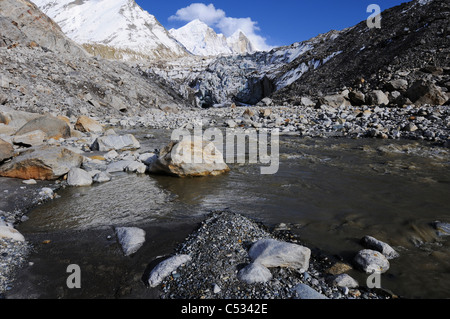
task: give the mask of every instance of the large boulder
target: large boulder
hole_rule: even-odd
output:
[[[56,146],[45,145],[29,149],[0,167],[0,176],[23,179],[48,180],[54,180],[66,174],[74,167],[80,167],[83,161],[83,157],[80,155],[65,148]]]
[[[417,81],[407,90],[406,95],[414,105],[418,106],[429,105],[434,106],[438,106],[442,105],[446,103],[448,99],[447,95],[437,86],[433,82],[420,80]]]
[[[44,141],[48,139],[47,134],[40,130],[35,130],[37,131],[33,131],[20,135],[16,135],[13,139],[13,143],[17,145],[23,145],[27,147],[40,145],[44,143]]]
[[[179,142],[172,142],[161,151],[158,158],[149,167],[149,172],[156,174],[167,174],[182,177],[198,177],[211,175],[214,176],[229,172],[229,167],[224,161],[222,153],[218,150],[212,142],[206,141],[196,137],[191,140],[185,139]]]
[[[340,107],[340,106],[344,105],[348,106],[350,103],[350,102],[346,100],[344,96],[340,94],[336,94],[334,95],[329,95],[319,98],[319,100],[317,106],[319,106],[323,104],[336,108]]]
[[[304,272],[308,270],[309,266],[309,262],[311,255],[311,251],[309,248],[294,244],[279,241],[272,239],[263,239],[252,245],[249,252],[249,256],[254,263],[258,263],[268,268],[275,267],[282,267],[295,269]]]
[[[4,161],[13,157],[15,153],[14,150],[13,146],[9,143],[1,139],[0,140],[0,163]]]
[[[118,151],[131,150],[139,149],[140,145],[139,141],[131,134],[124,135],[105,135],[96,139],[96,140],[92,146],[92,150],[97,150],[103,152],[108,152],[114,150]]]
[[[77,121],[75,125],[75,129],[81,132],[86,132],[99,133],[103,132],[103,127],[100,123],[93,119],[86,116],[80,116],[77,120]]]
[[[371,105],[377,106],[382,105],[388,105],[390,102],[388,97],[383,91],[379,90],[375,90],[367,94],[366,98],[366,102]]]
[[[60,139],[61,138],[69,138],[71,135],[70,127],[66,122],[62,120],[52,116],[41,116],[28,122],[17,131],[15,135],[22,135],[33,131],[40,130],[46,134],[48,138]]]

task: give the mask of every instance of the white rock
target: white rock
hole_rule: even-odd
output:
[[[54,197],[54,193],[52,189],[48,188],[42,188],[40,192],[39,193],[40,196],[44,199],[52,199]]]
[[[150,276],[148,280],[150,287],[154,288],[158,286],[162,281],[174,271],[184,264],[185,264],[191,261],[191,257],[188,255],[177,255],[163,261],[159,264],[151,271]]]
[[[262,283],[267,282],[271,280],[273,276],[269,269],[265,267],[258,263],[252,263],[247,266],[241,269],[238,274],[238,279],[249,284]]]
[[[145,241],[145,237],[146,235],[145,231],[139,228],[133,227],[116,227],[116,233],[118,240],[122,247],[125,256],[129,256],[137,252],[141,248]]]
[[[338,287],[356,288],[359,287],[359,283],[353,278],[347,274],[342,274],[335,276],[332,280],[332,284]]]
[[[107,182],[111,180],[111,176],[108,173],[104,172],[98,172],[93,178],[93,182],[98,183],[102,183]]]
[[[0,224],[0,238],[4,238],[9,239],[16,241],[24,242],[25,240],[24,236],[18,231],[14,228],[13,227],[2,224]]]
[[[106,171],[108,173],[123,172],[126,168],[127,167],[135,161],[129,161],[123,160],[121,161],[115,162],[108,165]]]
[[[259,263],[267,268],[276,267],[283,267],[296,269],[303,273],[309,269],[309,262],[311,254],[311,250],[309,248],[294,244],[279,241],[272,239],[264,239],[255,243],[251,248],[249,252],[250,257],[254,263]]]
[[[24,184],[29,185],[33,185],[37,184],[36,180],[32,179],[28,180],[25,180],[21,182]]]
[[[116,135],[107,135],[97,138],[92,147],[95,150],[106,152],[113,150],[131,150],[140,148],[140,144],[136,138],[131,134],[127,134],[122,136]]]
[[[69,186],[88,186],[92,185],[93,181],[91,175],[86,171],[82,169],[78,168],[72,168],[69,172],[67,178],[67,182]]]
[[[128,172],[134,172],[140,174],[144,174],[146,171],[147,167],[145,164],[135,161],[134,161],[128,165],[125,169]]]

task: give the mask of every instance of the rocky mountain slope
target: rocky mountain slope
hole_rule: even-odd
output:
[[[162,59],[169,59],[185,56],[189,54],[183,46],[171,36],[165,28],[159,23],[155,17],[138,6],[134,0],[115,0],[79,1],[67,0],[58,1],[46,0],[34,0],[35,4],[46,14],[56,22],[67,36],[76,42],[84,46],[86,50],[95,55],[99,55],[105,58],[123,60]]]
[[[227,38],[222,34],[218,34],[206,24],[197,19],[178,29],[172,29],[169,31],[172,36],[185,46],[188,51],[197,56],[215,56],[222,55],[243,54],[252,53],[255,51],[251,42],[242,31],[239,30],[229,38]]]
[[[332,31],[303,42],[265,52],[236,56],[219,57],[210,61],[202,60],[202,64],[209,62],[207,67],[201,70],[197,59],[186,60],[177,67],[177,63],[171,62],[169,67],[153,64],[148,65],[147,73],[151,74],[155,73],[163,77],[193,105],[203,107],[208,107],[234,103],[254,105],[267,97],[272,97],[269,104],[284,105],[302,105],[305,98],[316,103],[322,98],[328,96],[340,102],[329,102],[330,104],[345,103],[358,105],[362,103],[377,104],[384,98],[397,105],[414,103],[419,99],[413,95],[419,90],[424,94],[431,90],[437,99],[427,100],[431,104],[443,104],[448,100],[450,47],[449,24],[449,5],[447,1],[437,0],[415,0],[382,12],[382,29],[369,29],[365,20],[353,27],[340,31]],[[378,94],[377,100],[370,98],[374,94]],[[425,81],[422,85],[419,80]]]
[[[40,11],[33,3],[25,0],[1,0],[0,5],[0,93],[0,108],[10,107],[18,110],[39,113],[51,113],[70,117],[82,114],[105,117],[113,116],[141,114],[167,104],[180,105],[184,103],[177,94],[165,86],[158,77],[150,78],[141,74],[137,69],[123,62],[106,60],[92,57],[81,47],[66,37],[57,25]]]

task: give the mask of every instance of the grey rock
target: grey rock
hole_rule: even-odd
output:
[[[9,143],[5,141],[2,139],[0,139],[0,163],[4,161],[5,160],[12,158],[14,155],[15,154],[13,146]]]
[[[400,256],[398,252],[393,249],[390,245],[375,238],[370,236],[364,236],[361,241],[364,247],[370,249],[375,250],[380,252],[388,259],[392,259],[396,258]]]
[[[263,239],[252,245],[249,252],[249,256],[254,263],[258,263],[268,268],[275,267],[283,267],[296,269],[302,272],[308,271],[311,253],[311,249],[298,245],[279,241],[272,239]]]
[[[367,95],[367,102],[372,105],[388,105],[390,102],[388,97],[383,91],[379,90],[374,90]]]
[[[359,283],[353,278],[347,274],[341,274],[332,278],[331,283],[336,286],[339,287],[355,288],[359,287]]]
[[[17,136],[39,130],[45,133],[49,139],[52,138],[56,139],[65,138],[69,138],[71,135],[70,126],[64,121],[52,116],[42,116],[28,122],[16,132]]]
[[[13,143],[15,144],[29,146],[34,146],[41,145],[45,142],[44,141],[48,139],[47,134],[40,130],[35,130],[37,131],[33,131],[20,135],[16,135],[13,139]]]
[[[146,172],[147,168],[147,166],[141,162],[133,161],[133,162],[126,166],[125,171],[130,172],[141,174],[143,174]]]
[[[122,248],[123,252],[125,256],[129,256],[135,253],[142,247],[145,242],[145,238],[146,234],[144,230],[134,227],[117,227],[115,230],[117,238]]]
[[[106,172],[109,173],[123,172],[126,168],[127,167],[133,163],[135,161],[126,160],[122,160],[120,161],[114,162],[106,166]]]
[[[305,284],[298,284],[292,289],[296,292],[297,296],[297,299],[312,300],[313,300],[330,299],[317,291],[311,287]]]
[[[354,262],[357,267],[369,274],[371,274],[374,272],[381,273],[385,273],[390,268],[390,264],[387,258],[381,253],[377,251],[367,249],[362,251],[358,252],[354,259]]]
[[[404,79],[396,79],[389,81],[386,85],[386,89],[389,91],[398,91],[405,92],[408,88],[408,81]]]
[[[238,274],[238,279],[249,284],[262,283],[270,281],[273,277],[272,274],[269,269],[258,263],[251,263],[245,267],[240,270]]]
[[[191,257],[188,255],[176,255],[160,263],[151,271],[148,282],[150,287],[154,288],[158,286],[162,281],[174,271],[184,264],[186,264],[191,261]]]
[[[84,170],[80,168],[73,168],[68,172],[67,181],[68,185],[71,186],[88,186],[92,185],[93,181],[91,175],[87,172]]]
[[[111,176],[107,173],[105,172],[101,172],[96,174],[93,176],[93,182],[98,183],[102,183],[107,182],[111,180]]]
[[[359,106],[365,104],[365,95],[361,92],[357,91],[353,91],[349,93],[349,99],[352,104],[352,105]]]
[[[92,144],[92,149],[104,152],[108,152],[114,150],[118,151],[122,150],[134,150],[140,148],[140,144],[138,140],[131,134],[121,135],[110,135],[104,136],[97,138],[93,145]]]

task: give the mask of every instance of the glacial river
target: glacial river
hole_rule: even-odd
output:
[[[450,298],[450,237],[438,237],[433,226],[434,221],[450,222],[450,153],[448,149],[437,148],[426,142],[361,139],[307,139],[285,136],[280,140],[280,168],[276,175],[260,175],[260,164],[230,164],[231,172],[223,176],[189,179],[121,173],[115,174],[112,181],[84,188],[66,188],[58,191],[58,198],[31,211],[28,220],[17,229],[37,242],[36,264],[49,265],[63,261],[74,262],[72,254],[80,255],[82,250],[89,251],[90,245],[80,239],[79,244],[72,238],[87,232],[105,242],[106,235],[112,226],[152,226],[153,232],[149,235],[155,258],[158,251],[170,251],[176,241],[181,241],[188,232],[189,226],[176,234],[178,228],[172,225],[195,224],[211,210],[229,209],[272,226],[284,223],[308,246],[315,247],[349,262],[362,247],[358,241],[367,234],[388,243],[400,253],[400,257],[391,261],[390,270],[382,276],[382,286],[405,298]],[[30,284],[17,287],[13,295],[55,297],[50,291],[54,286],[41,284],[51,281],[56,269],[47,273],[42,266],[23,270],[22,278],[29,278]],[[105,264],[124,258],[118,253],[108,261],[99,247],[98,258],[105,258],[104,266],[94,266],[107,274],[103,276],[91,276],[92,283],[98,287],[85,290],[83,297],[110,296],[103,289],[111,289],[109,285],[101,282],[112,268],[114,273],[120,271]],[[143,146],[141,152],[160,148],[169,141],[169,133],[165,131],[135,132]],[[142,275],[143,261],[127,267],[127,272],[135,272],[132,281]],[[355,277],[361,284],[365,284],[366,275],[353,269],[349,274]],[[144,297],[135,287],[133,293],[121,292],[121,296]],[[54,246],[40,244],[46,238],[50,238],[54,237]],[[58,244],[64,242],[65,234],[71,234],[70,245]],[[144,138],[151,133],[157,138]],[[173,240],[168,244],[167,239],[170,235]],[[58,274],[59,278],[65,278],[66,274]]]

